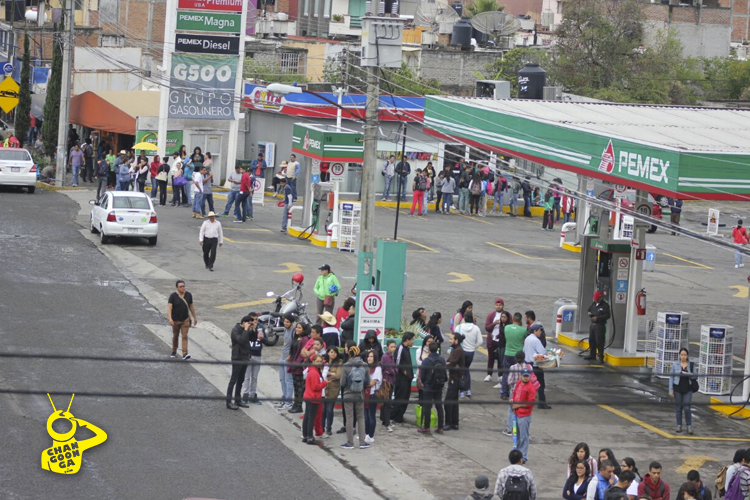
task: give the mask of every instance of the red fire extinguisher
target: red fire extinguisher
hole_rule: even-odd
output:
[[[642,316],[646,315],[646,308],[647,298],[646,300],[647,295],[645,289],[641,289],[636,296],[637,315]]]

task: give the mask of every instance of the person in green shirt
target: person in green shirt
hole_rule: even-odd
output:
[[[506,401],[509,397],[508,374],[508,369],[516,363],[516,352],[523,351],[524,341],[527,335],[527,330],[522,325],[522,315],[518,312],[513,315],[513,324],[506,326],[504,330],[506,341],[505,355],[503,359],[503,367],[504,371],[502,379],[501,398]]]
[[[542,230],[553,231],[554,227],[554,199],[551,188],[548,188],[544,196],[544,210],[543,225]]]
[[[107,186],[108,188],[112,188],[116,187],[115,180],[116,175],[115,172],[115,162],[116,156],[113,150],[109,149],[108,153],[106,156],[106,160],[108,163],[110,171],[109,174]]]
[[[314,290],[317,300],[317,305],[318,317],[317,324],[321,324],[320,316],[325,311],[333,313],[334,308],[335,298],[338,294],[340,290],[340,285],[338,280],[331,270],[329,264],[325,264],[319,268],[322,274],[318,277],[314,286]]]

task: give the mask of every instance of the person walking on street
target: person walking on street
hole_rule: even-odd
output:
[[[357,426],[360,449],[365,449],[371,446],[366,440],[364,413],[364,390],[370,386],[370,379],[369,368],[359,355],[359,349],[353,345],[349,350],[349,359],[344,365],[340,383],[343,388],[344,406],[346,425],[346,442],[340,446],[344,449],[354,449],[354,427]]]
[[[203,249],[203,255],[204,263],[207,269],[212,272],[216,257],[217,247],[223,246],[223,230],[220,222],[216,220],[216,214],[212,211],[208,213],[208,219],[202,223],[199,234],[199,241],[200,245]]]
[[[81,150],[79,145],[76,143],[70,151],[68,160],[68,164],[72,171],[73,176],[72,181],[72,186],[77,188],[80,173],[82,166],[84,163],[84,154]]]
[[[423,397],[424,401],[422,411],[422,422],[418,422],[419,432],[426,433],[430,433],[431,415],[433,401],[436,408],[438,420],[436,433],[443,434],[444,428],[444,411],[442,401],[442,394],[444,386],[448,379],[447,365],[445,360],[438,353],[439,346],[436,342],[432,342],[429,347],[429,356],[422,363],[420,367],[420,372],[423,389]]]
[[[241,174],[239,191],[236,200],[234,215],[235,218],[233,222],[241,223],[245,223],[248,215],[248,203],[251,203],[250,198],[252,190],[252,183],[251,176],[244,167],[241,170]]]
[[[287,183],[287,179],[282,179],[280,183],[280,188],[283,195],[283,208],[282,217],[281,232],[284,233],[289,229],[287,228],[289,216],[289,212],[293,203],[294,199],[293,189]]]
[[[316,421],[321,410],[322,391],[327,385],[327,381],[323,380],[321,373],[321,369],[323,362],[322,356],[315,354],[311,358],[311,364],[307,369],[307,376],[305,382],[304,400],[305,404],[305,408],[303,424],[303,437],[302,439],[304,443],[314,445],[315,443],[314,430]]]
[[[541,341],[540,338],[544,331],[541,323],[535,323],[530,326],[529,334],[524,341],[524,348],[525,362],[532,365],[534,373],[539,383],[538,394],[538,399],[540,403],[538,406],[539,409],[551,409],[551,406],[546,404],[544,371],[537,366],[535,359],[536,355],[542,355],[546,356],[546,350]]]
[[[211,170],[209,166],[204,165],[205,171],[203,182],[203,194],[201,204],[201,214],[205,216],[206,210],[206,204],[208,204],[208,211],[213,212],[215,211],[213,196],[213,185],[212,187],[213,175]]]
[[[413,346],[415,333],[408,331],[403,334],[401,344],[398,346],[395,359],[398,371],[396,378],[394,394],[394,399],[398,402],[393,404],[391,417],[391,421],[397,423],[404,423],[404,415],[407,409],[411,391],[411,384],[414,377],[413,366],[410,349]]]
[[[516,363],[516,353],[523,352],[524,345],[524,341],[527,335],[526,329],[521,325],[522,317],[520,313],[513,314],[513,324],[509,325],[505,327],[506,346],[505,353],[503,360],[503,370],[501,396],[502,400],[507,400],[513,388],[509,388],[508,381],[508,369]]]
[[[670,221],[673,226],[678,226],[679,228],[683,202],[681,199],[677,199],[669,198],[668,202],[670,209]],[[676,231],[672,231],[671,235],[676,235]]]
[[[501,498],[506,498],[506,492],[511,492],[515,494],[514,498],[525,498],[529,500],[536,500],[537,496],[537,487],[533,476],[530,470],[523,466],[525,460],[522,452],[518,449],[514,449],[509,452],[508,458],[511,465],[500,470],[498,474],[494,490],[494,494]]]
[[[417,214],[418,216],[422,216],[423,201],[427,183],[426,177],[422,175],[421,169],[416,169],[416,173],[413,184],[413,192],[411,209],[409,215],[413,217],[416,206]]]
[[[411,168],[410,164],[406,159],[402,158],[402,160],[396,165],[395,172],[399,177],[398,180],[397,193],[400,199],[403,200],[406,198],[406,186],[409,176],[411,172]]]
[[[521,188],[524,202],[524,217],[532,217],[530,209],[532,194],[532,189],[530,183],[530,177],[527,176],[521,184]]]
[[[450,343],[452,349],[445,364],[449,369],[448,386],[445,397],[445,431],[454,430],[459,430],[459,396],[461,381],[464,374],[465,362],[465,355],[461,345],[464,339],[463,335],[457,333],[452,336]]]
[[[191,186],[193,198],[193,218],[204,218],[201,214],[203,187],[204,174],[206,173],[205,168],[202,166],[200,170],[195,170],[192,175],[192,182]]]
[[[466,391],[461,393],[459,397],[471,397],[471,373],[468,369],[471,367],[477,347],[481,347],[483,341],[480,328],[474,322],[474,315],[472,311],[467,311],[463,318],[464,322],[456,328],[456,332],[464,335],[464,341],[462,344],[465,356],[465,366],[467,370],[464,375],[467,378]]]
[[[521,372],[521,379],[516,385],[511,401],[516,420],[517,434],[517,443],[518,449],[522,452],[525,463],[528,461],[528,450],[530,434],[530,427],[534,405],[536,398],[536,391],[531,382],[531,371],[525,368]]]
[[[250,356],[249,361],[242,385],[242,401],[246,403],[251,403],[257,405],[263,404],[258,400],[257,393],[257,384],[262,363],[262,351],[264,345],[269,345],[265,332],[254,327],[251,333],[249,340],[249,350]],[[257,317],[257,313],[250,313],[253,317]]]
[[[687,429],[687,433],[693,435],[692,424],[691,405],[693,392],[697,391],[696,369],[695,371],[694,363],[689,361],[689,350],[683,347],[679,352],[679,360],[672,363],[669,380],[669,395],[674,398],[676,409],[676,433],[682,433],[682,417],[684,412]],[[696,391],[693,391],[693,386],[695,385]]]
[[[328,264],[325,264],[319,268],[321,272],[314,286],[314,290],[317,300],[317,311],[318,317],[317,324],[321,324],[320,316],[325,310],[332,314],[335,304],[335,298],[338,294],[340,290],[340,283]]]
[[[603,298],[602,291],[596,290],[593,295],[593,302],[589,308],[587,313],[591,321],[589,337],[589,356],[585,357],[586,360],[596,360],[600,363],[604,363],[604,354],[606,338],[606,326],[611,314],[609,304]]]
[[[390,191],[391,185],[395,172],[396,165],[395,163],[396,159],[395,155],[390,155],[388,161],[384,164],[382,168],[381,173],[384,178],[384,188],[382,201],[386,201],[390,200]]]
[[[169,322],[172,327],[173,337],[171,358],[175,358],[180,334],[182,338],[183,361],[192,358],[188,352],[188,332],[190,327],[199,325],[193,301],[192,294],[186,290],[186,283],[182,280],[176,280],[176,291],[172,293],[168,299],[168,305],[167,314]],[[191,314],[193,318],[192,325],[190,319]]]
[[[649,464],[649,473],[644,476],[643,480],[640,484],[638,490],[639,497],[645,495],[650,496],[652,500],[670,500],[670,487],[661,477],[662,467],[659,462],[654,461]]]
[[[736,245],[745,246],[748,244],[749,239],[747,230],[743,226],[743,222],[741,218],[737,222],[737,226],[733,228],[732,234],[733,240]],[[743,255],[740,249],[735,249],[735,268],[739,268],[744,267],[743,259]]]
[[[250,346],[249,341],[252,334],[257,326],[257,314],[251,313],[242,318],[241,322],[235,325],[230,334],[232,354],[231,353],[232,365],[232,372],[227,389],[226,398],[226,403],[227,409],[233,410],[237,410],[241,407],[248,409],[249,405],[241,399],[241,393],[243,382],[247,368],[247,362],[250,358]],[[234,393],[234,403],[231,401]]]
[[[490,383],[496,362],[498,366],[498,375],[500,376],[505,347],[505,341],[504,328],[502,324],[502,314],[504,311],[504,300],[498,297],[495,302],[495,310],[487,315],[485,322],[485,329],[487,336],[486,344],[488,361],[487,366],[487,375],[483,381]]]

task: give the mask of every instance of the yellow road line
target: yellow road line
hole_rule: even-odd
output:
[[[486,244],[490,245],[527,259],[532,260],[558,261],[578,262],[581,260],[579,259],[552,258],[535,257],[529,256],[524,254],[505,247],[501,245],[490,242],[486,242]]]
[[[555,245],[534,245],[522,243],[509,243],[503,242],[502,245],[507,246],[521,246],[535,248],[557,249],[559,249],[559,246]]]
[[[224,241],[226,242],[238,244],[251,244],[271,246],[292,247],[301,247],[306,245],[283,243],[257,242],[249,241],[239,241],[224,237]]]
[[[715,268],[709,266],[698,263],[678,256],[668,253],[664,252],[662,252],[662,254],[673,258],[677,260],[678,260],[689,263],[701,268],[711,270]]]
[[[457,213],[452,213],[452,215],[457,215],[464,218],[477,222],[483,223],[491,225],[495,225],[496,224],[486,221],[484,217],[473,216],[469,216],[461,214],[456,212]]]
[[[422,251],[417,251],[419,252],[440,253],[439,251],[432,248],[426,245],[401,237],[399,237],[399,240],[407,242],[423,248],[426,250]]]
[[[224,232],[228,230],[235,231],[258,232],[271,232],[271,230],[269,229],[257,228],[247,228],[227,227],[223,227]]]
[[[274,302],[276,298],[265,298],[267,299],[262,299],[254,301],[238,303],[222,305],[213,307],[216,309],[220,309],[225,310],[252,306],[256,305],[269,304]]]
[[[681,268],[696,269],[703,269],[701,268],[696,266],[686,265],[680,265],[660,264],[656,264],[657,267]]]
[[[744,442],[748,440],[739,438],[711,437],[695,436],[678,436],[671,434],[656,427],[608,405],[599,404],[599,407],[612,413],[630,422],[642,427],[668,439],[690,440],[711,441],[738,442]]]

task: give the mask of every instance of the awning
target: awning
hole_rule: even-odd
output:
[[[73,97],[70,106],[70,122],[79,125],[102,131],[132,135],[136,133],[136,118],[158,116],[160,93],[155,91],[90,91]]]

